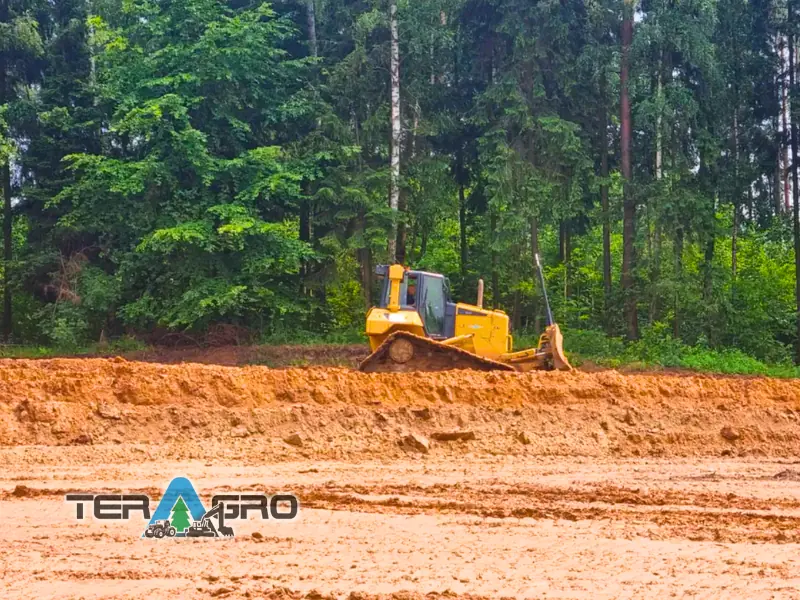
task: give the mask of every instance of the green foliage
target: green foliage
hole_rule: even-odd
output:
[[[121,148],[115,155],[82,153],[66,157],[76,181],[57,195],[54,202],[71,206],[58,222],[65,231],[103,236],[120,282],[119,313],[124,322],[141,328],[156,325],[179,329],[203,329],[215,321],[283,317],[302,309],[292,301],[291,278],[314,252],[299,239],[291,220],[273,221],[273,215],[298,201],[301,175],[295,160],[273,142],[290,142],[292,137],[275,138],[275,128],[291,126],[299,106],[293,96],[305,63],[288,56],[279,46],[294,31],[265,4],[233,10],[221,3],[198,0],[162,9],[153,1],[124,4],[122,23],[116,27],[96,17],[92,22],[103,51],[97,58],[101,95],[109,108],[111,119],[104,143]]]
[[[387,207],[390,108],[388,18],[380,3],[223,1],[79,0],[45,3],[27,0],[11,3],[8,19],[0,23],[0,51],[6,84],[0,99],[0,162],[13,164],[14,259],[5,264],[15,298],[13,324],[17,338],[78,350],[125,332],[178,331],[200,336],[221,323],[248,329],[260,340],[362,339],[364,312],[377,287],[370,273],[387,259],[387,237],[394,219],[400,223],[398,245],[406,265],[446,274],[457,299],[472,301],[478,277],[487,282],[486,303],[510,313],[518,348],[542,330],[544,305],[533,265],[534,244],[542,258],[552,309],[565,330],[568,351],[611,364],[635,362],[666,367],[752,370],[786,364],[797,341],[793,230],[781,203],[781,81],[786,75],[776,41],[787,34],[786,14],[769,3],[654,0],[637,6],[629,83],[633,128],[631,196],[636,206],[634,288],[642,339],[622,344],[622,180],[619,152],[621,3],[606,0],[584,3],[455,0],[399,2],[402,107],[401,210],[395,217]],[[308,9],[315,11],[316,40],[309,39]],[[611,264],[611,280],[604,280],[604,260]]]
[[[8,125],[5,119],[5,114],[7,110],[7,105],[0,105],[0,166],[6,164],[10,158],[13,152],[15,147],[13,142],[13,138],[9,135]]]
[[[337,279],[326,287],[326,302],[327,308],[330,312],[331,332],[349,332],[363,329],[364,309],[364,303],[361,285],[357,278],[352,275],[357,269],[357,264],[350,253],[341,253],[337,258]]]
[[[581,358],[612,360],[618,359],[624,355],[626,350],[624,342],[621,338],[607,336],[602,332],[594,330],[583,330],[569,329],[564,332],[564,344],[570,354],[574,354]]]
[[[714,373],[770,376],[775,377],[800,377],[800,369],[789,362],[778,362],[762,361],[736,348],[711,349],[702,341],[693,347],[671,337],[668,324],[658,323],[643,331],[642,338],[634,343],[626,343],[620,338],[611,338],[600,332],[589,330],[565,330],[564,343],[573,364],[580,365],[588,361],[605,367],[643,369],[678,369]],[[528,347],[535,344],[534,338],[526,336],[517,341],[517,348]]]
[[[75,351],[87,341],[89,327],[83,312],[79,307],[67,302],[60,302],[44,309],[49,314],[40,316],[40,320],[44,336],[53,347],[59,350]]]

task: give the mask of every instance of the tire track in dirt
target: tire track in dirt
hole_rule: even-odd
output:
[[[593,504],[626,505],[640,507],[659,507],[680,506],[715,509],[733,509],[755,511],[767,511],[775,509],[800,510],[800,500],[789,498],[754,498],[730,493],[681,491],[666,489],[638,489],[602,484],[586,483],[583,488],[522,484],[508,485],[493,483],[477,486],[461,484],[450,485],[444,484],[421,485],[415,484],[391,485],[361,485],[355,484],[341,485],[327,483],[313,486],[295,486],[291,488],[304,498],[318,499],[327,494],[352,497],[367,496],[413,497],[433,498],[444,501],[455,498],[463,505],[492,505],[502,501],[511,506],[532,502],[548,505],[553,504]],[[0,499],[7,500],[26,498],[61,496],[82,491],[77,488],[56,488],[19,484],[9,491],[0,493]],[[161,491],[158,487],[125,488],[102,487],[97,490],[106,493],[127,493],[146,494],[156,498]],[[260,491],[265,487],[260,485],[237,485],[235,490]],[[216,487],[219,492],[232,492],[235,488],[226,485]],[[390,503],[385,506],[398,505]]]
[[[268,600],[490,600],[485,596],[466,594],[458,594],[452,591],[438,592],[431,592],[426,594],[410,591],[404,591],[387,594],[376,594],[361,592],[353,592],[341,594],[323,594],[315,590],[305,593],[283,587],[267,587],[258,590],[258,597]],[[211,597],[229,597],[237,594],[236,584],[240,584],[240,580],[236,580],[229,586],[212,587],[204,590],[198,590],[206,593]],[[496,600],[513,600],[510,598],[500,597]]]
[[[535,485],[415,485],[371,485],[325,483],[318,485],[292,486],[303,507],[329,510],[411,515],[429,513],[475,515],[482,518],[507,519],[616,521],[627,524],[630,534],[656,539],[688,539],[694,541],[800,543],[800,514],[771,513],[767,511],[800,509],[800,501],[786,498],[765,499],[712,492],[696,492],[658,489],[645,491],[604,484],[589,485],[585,488]],[[18,485],[0,497],[4,500],[57,496],[81,490]],[[161,491],[153,486],[137,489],[126,489],[125,493],[143,493],[156,498]],[[264,490],[262,485],[236,486],[241,491]],[[229,486],[218,486],[217,492],[233,491]],[[118,493],[123,490],[109,488],[95,491]]]
[[[473,515],[483,518],[508,519],[617,521],[628,525],[629,534],[654,539],[687,539],[692,541],[800,543],[800,515],[767,513],[774,508],[797,509],[800,503],[792,500],[767,501],[728,494],[703,493],[681,498],[680,493],[634,494],[629,489],[603,486],[602,491],[538,487],[513,493],[495,488],[455,486],[347,486],[327,485],[296,489],[305,507],[322,509],[409,515],[426,513],[461,514]],[[674,505],[663,502],[665,497],[677,500]]]
[[[729,493],[681,491],[666,489],[639,489],[603,484],[585,484],[585,488],[573,487],[559,487],[530,484],[506,485],[488,482],[485,486],[435,484],[428,486],[410,484],[394,486],[331,486],[337,493],[351,493],[361,495],[423,496],[452,497],[456,495],[475,499],[488,497],[506,499],[521,496],[531,500],[549,503],[591,503],[622,504],[653,507],[664,506],[691,506],[707,508],[754,510],[770,510],[774,508],[791,509],[800,509],[800,500],[788,498],[753,498]]]

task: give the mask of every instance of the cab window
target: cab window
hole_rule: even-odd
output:
[[[444,278],[428,276],[424,278],[422,294],[418,311],[423,321],[426,330],[429,335],[438,336],[443,336],[445,333],[445,316],[447,297]]]
[[[400,294],[400,304],[404,307],[417,308],[417,301],[418,279],[416,274],[412,274],[406,273],[401,283]]]
[[[404,277],[400,284],[399,304],[405,308],[417,309],[418,278],[417,274],[413,274],[405,273]],[[380,307],[385,308],[389,305],[390,288],[391,288],[389,279],[385,276],[382,287]]]

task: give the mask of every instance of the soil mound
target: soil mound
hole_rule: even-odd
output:
[[[0,360],[0,445],[91,445],[134,442],[163,443],[207,443],[211,438],[232,445],[260,446],[267,452],[302,452],[311,457],[369,452],[388,455],[411,451],[402,440],[412,432],[432,439],[430,452],[468,452],[646,456],[744,455],[793,456],[800,455],[800,381],[694,375],[538,372],[526,373],[454,371],[436,373],[366,374],[351,369],[318,367],[277,370],[256,366],[240,367],[194,364],[159,364],[113,359]]]

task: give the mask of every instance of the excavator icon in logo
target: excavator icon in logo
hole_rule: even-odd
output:
[[[172,480],[160,501],[147,527],[142,535],[147,538],[182,537],[234,537],[234,532],[231,527],[225,525],[225,502],[218,502],[210,510],[206,511],[192,483],[186,477],[177,477]]]

